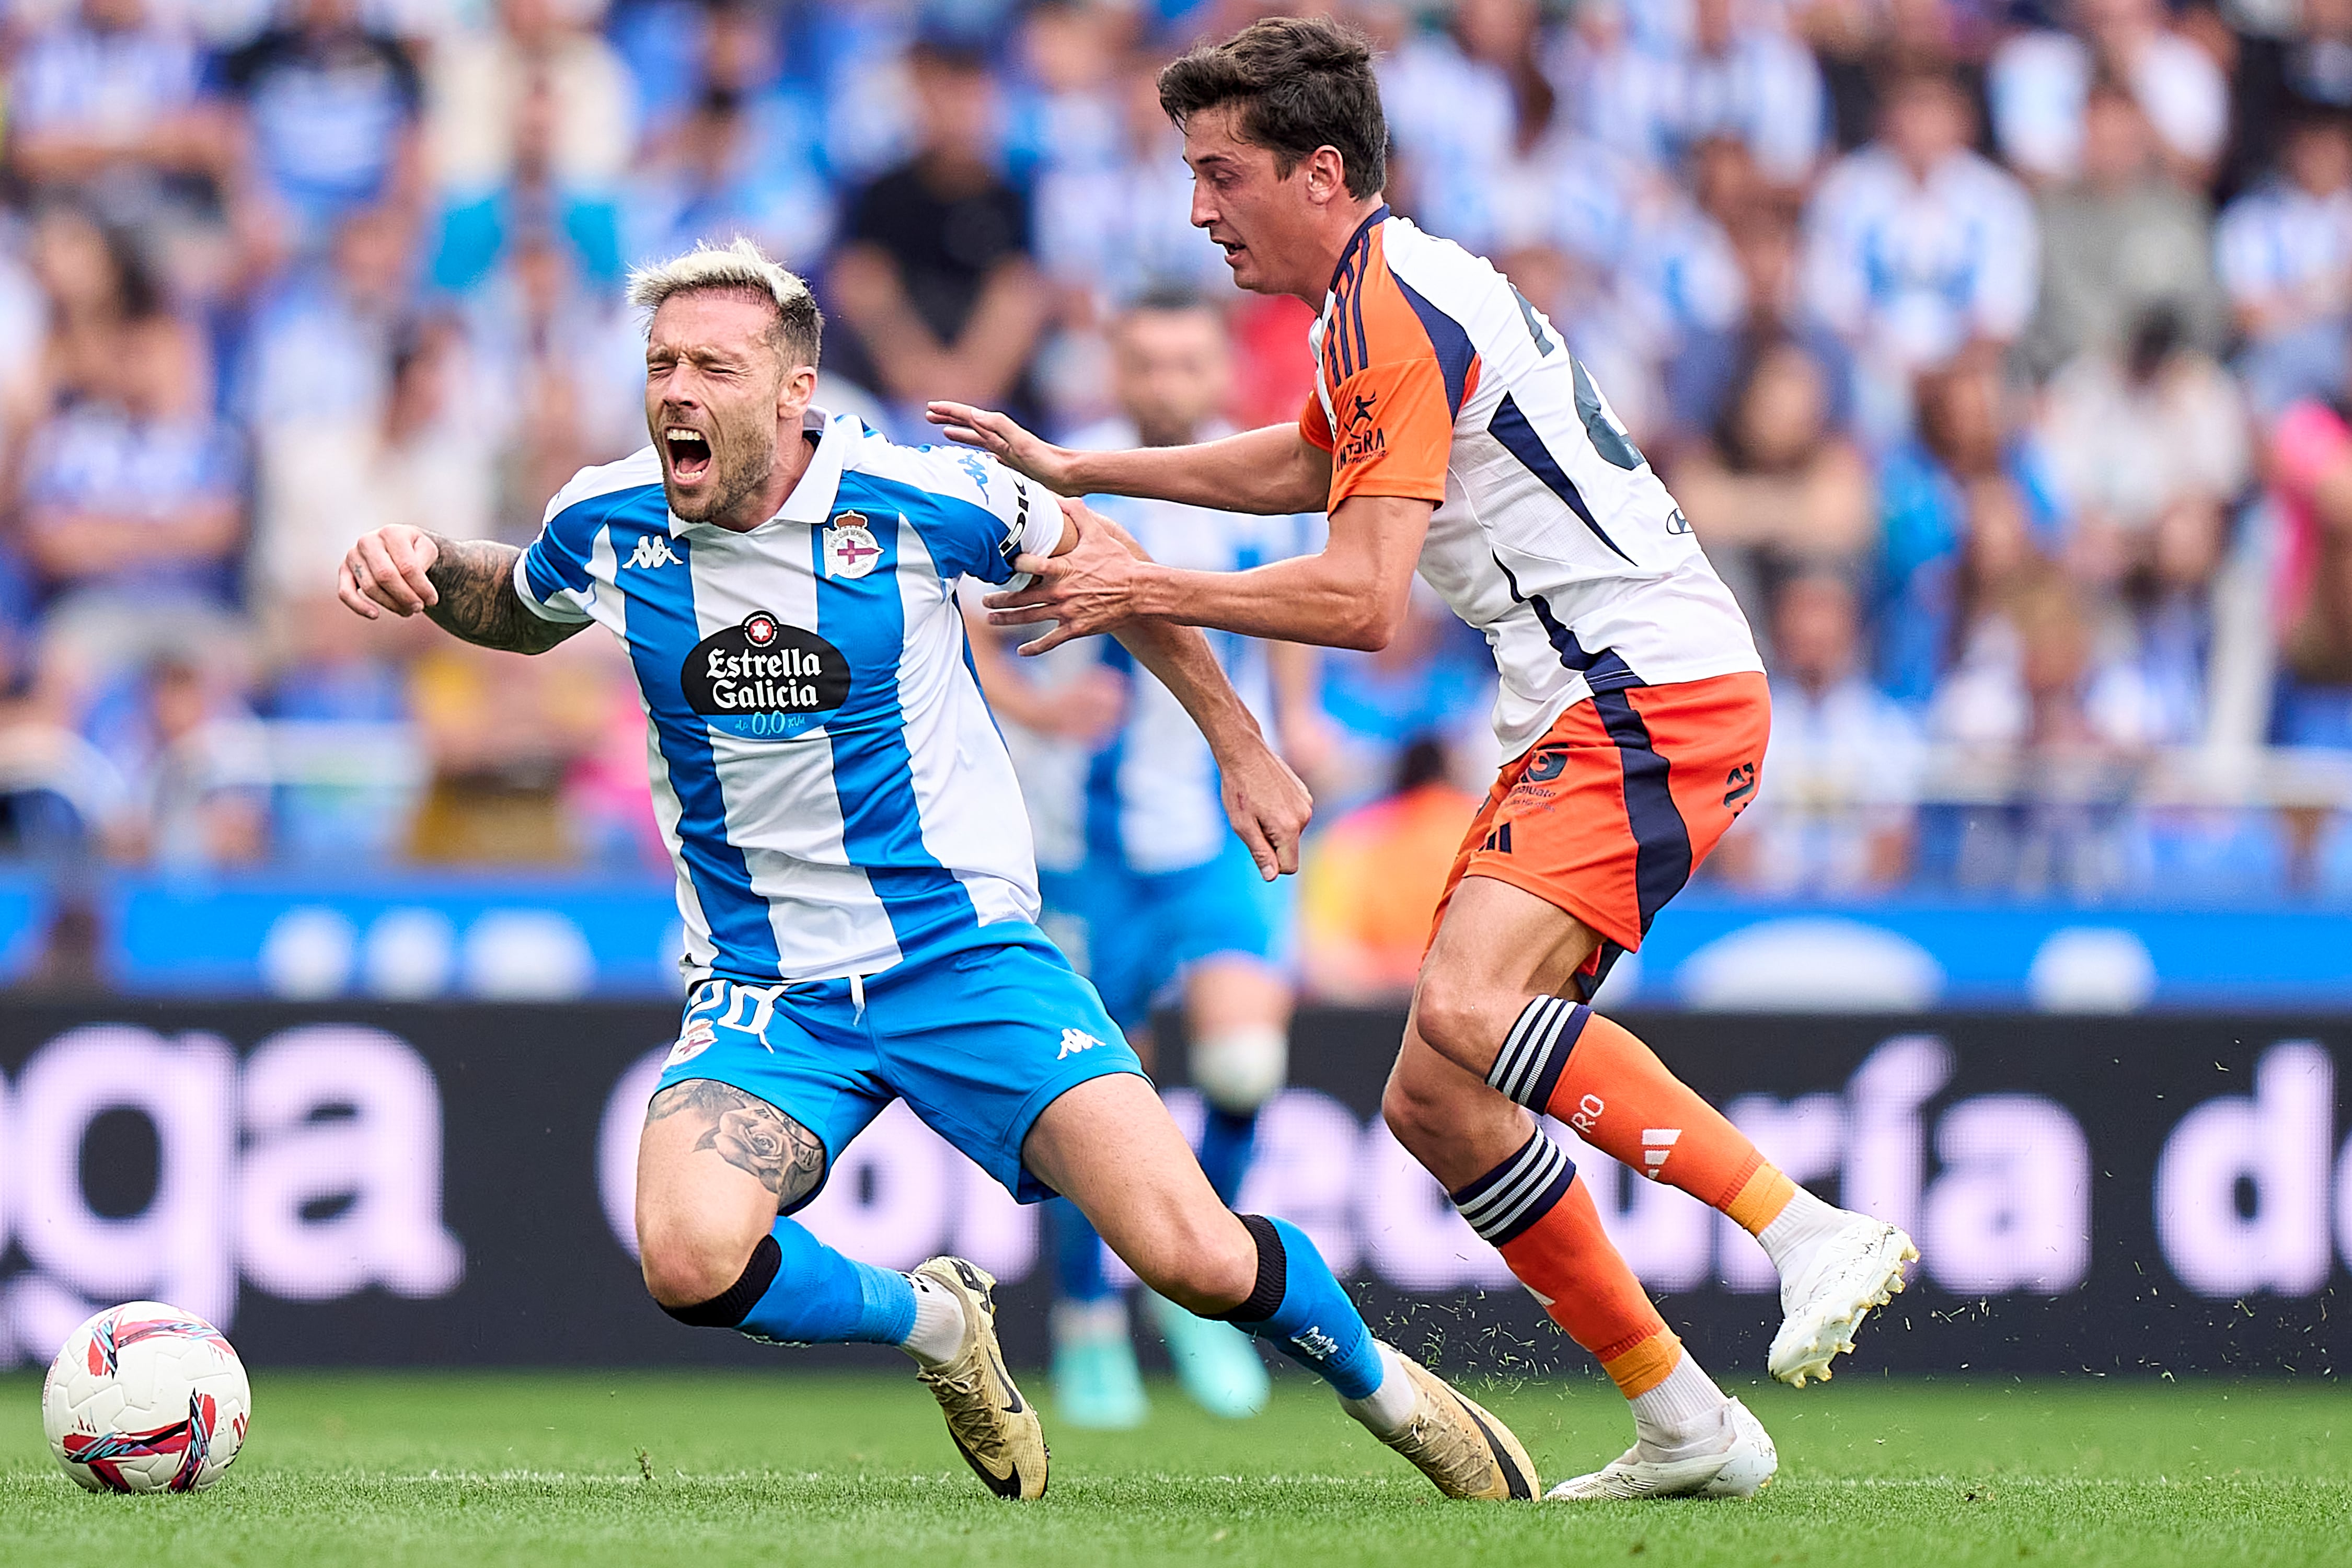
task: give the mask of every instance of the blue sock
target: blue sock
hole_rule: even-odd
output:
[[[1344,1399],[1365,1399],[1380,1387],[1386,1372],[1377,1345],[1360,1314],[1307,1236],[1286,1221],[1252,1215],[1240,1215],[1256,1243],[1259,1256],[1256,1284],[1248,1300],[1220,1316],[1246,1331],[1273,1342],[1276,1348],[1328,1382]]]
[[[1221,1201],[1230,1207],[1235,1206],[1254,1152],[1257,1110],[1236,1113],[1213,1105],[1206,1107],[1199,1152],[1200,1164]]]
[[[913,1331],[916,1310],[914,1289],[906,1275],[854,1260],[823,1244],[796,1221],[781,1217],[756,1250],[745,1281],[753,1283],[766,1256],[774,1255],[773,1276],[734,1327],[751,1337],[790,1343],[903,1343]]]
[[[1097,1232],[1070,1200],[1056,1196],[1043,1205],[1050,1239],[1053,1247],[1056,1300],[1090,1304],[1108,1299],[1115,1294],[1105,1274],[1103,1245]]]

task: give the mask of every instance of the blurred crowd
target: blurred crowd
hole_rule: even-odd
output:
[[[1129,299],[1183,284],[1224,306],[1236,358],[1234,422],[1293,418],[1307,389],[1305,306],[1241,295],[1186,214],[1189,182],[1152,79],[1174,51],[1278,7],[1228,0],[10,0],[0,231],[0,841],[26,860],[188,868],[491,863],[632,870],[659,865],[629,671],[602,637],[527,662],[339,610],[331,578],[351,537],[391,521],[522,542],[569,474],[643,444],[639,325],[619,299],[629,265],[740,232],[811,278],[831,318],[821,401],[914,439],[925,397],[990,403],[1061,432],[1107,413],[1106,327]],[[1842,896],[1927,886],[2065,896],[2352,894],[2340,759],[2352,753],[2352,0],[1460,0],[1330,5],[1376,38],[1395,141],[1392,206],[1496,260],[1591,368],[1751,616],[1774,679],[1775,734],[1762,800],[1710,868],[1718,882],[1772,894]],[[1483,647],[1432,604],[1384,653],[1325,660],[1326,902],[1394,833],[1423,836],[1492,763]]]

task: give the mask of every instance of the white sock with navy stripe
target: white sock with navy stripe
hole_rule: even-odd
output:
[[[1590,1016],[1589,1006],[1559,997],[1543,996],[1530,1000],[1512,1026],[1486,1079],[1492,1087],[1540,1115],[1548,1112],[1550,1097]]]

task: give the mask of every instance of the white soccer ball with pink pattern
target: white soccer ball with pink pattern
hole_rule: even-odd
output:
[[[53,1452],[68,1475],[88,1490],[118,1492],[195,1491],[209,1486],[233,1463],[248,1428],[250,1389],[241,1361],[221,1333],[200,1317],[160,1302],[133,1301],[100,1312],[74,1330],[52,1364],[43,1388],[43,1421]]]

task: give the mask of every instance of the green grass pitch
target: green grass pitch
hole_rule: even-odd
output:
[[[261,1374],[256,1378],[256,1425],[247,1450],[219,1487],[194,1498],[84,1495],[57,1471],[40,1435],[35,1382],[0,1378],[0,1563],[90,1564],[1116,1564],[1546,1563],[1767,1564],[2336,1563],[2352,1561],[2352,1395],[2329,1384],[1894,1384],[1858,1379],[1801,1392],[1741,1388],[1780,1444],[1781,1477],[1753,1502],[1531,1506],[1446,1503],[1298,1377],[1281,1377],[1273,1409],[1252,1423],[1213,1422],[1160,1386],[1150,1425],[1124,1435],[1055,1429],[1052,1492],[1038,1505],[1005,1505],[985,1495],[951,1453],[932,1404],[909,1377],[877,1374]],[[1622,1404],[1602,1384],[1580,1380],[1491,1390],[1492,1406],[1517,1426],[1549,1479],[1612,1457],[1628,1438]]]

